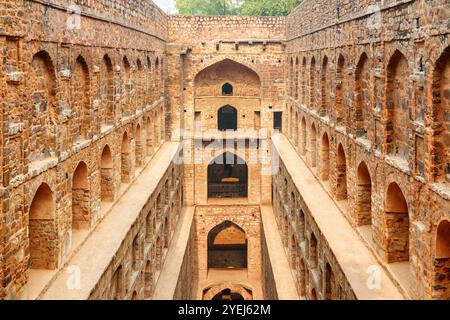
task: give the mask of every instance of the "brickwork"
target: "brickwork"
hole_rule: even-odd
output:
[[[449,299],[449,289],[444,267],[448,259],[436,258],[436,243],[438,226],[448,220],[449,192],[446,169],[449,146],[444,128],[448,125],[444,115],[447,109],[448,30],[445,0],[431,3],[421,1],[358,1],[354,2],[330,1],[310,1],[306,0],[288,18],[286,77],[292,90],[287,98],[289,130],[288,135],[302,156],[306,147],[306,161],[316,175],[330,191],[354,227],[369,226],[370,242],[384,262],[405,261],[405,271],[411,274],[412,280],[405,290],[414,298]],[[299,80],[292,78],[296,60],[307,62],[299,65]]]
[[[150,2],[116,2],[83,1],[80,17],[67,8],[69,1],[54,1],[42,3],[37,1],[21,2],[1,1],[2,11],[0,43],[2,50],[1,94],[2,98],[1,127],[2,150],[1,193],[2,275],[1,298],[19,298],[27,288],[29,269],[59,269],[70,256],[74,249],[75,234],[79,230],[92,230],[105,214],[106,210],[121,192],[121,182],[128,183],[134,178],[137,166],[141,167],[154,155],[164,138],[164,105],[162,80],[165,41],[167,29],[166,16]],[[79,17],[81,29],[70,29],[67,24],[77,22]],[[135,135],[142,127],[140,141]]]
[[[0,173],[0,299],[40,298],[46,289],[38,273],[57,274],[116,207],[152,161],[170,144],[179,141],[183,148],[177,163],[171,163],[133,226],[126,233],[117,252],[88,296],[92,299],[151,299],[183,206],[195,207],[194,222],[173,298],[209,299],[239,295],[246,299],[278,298],[279,293],[266,242],[275,240],[261,229],[261,206],[273,206],[300,297],[308,299],[353,299],[358,298],[326,236],[317,223],[282,160],[274,177],[271,165],[277,164],[272,142],[276,113],[282,113],[282,131],[365,245],[382,265],[405,298],[450,299],[450,215],[450,140],[449,127],[450,75],[447,1],[413,0],[306,0],[287,17],[212,17],[166,16],[152,1],[110,0],[39,0],[21,1],[0,0],[0,43],[1,50]],[[213,262],[240,266],[232,276],[223,271],[208,272],[208,249],[231,245],[232,255],[215,255]],[[210,165],[226,152],[245,162],[245,166],[220,168],[212,173],[226,177],[216,182],[208,176]],[[225,190],[220,197],[210,196],[209,189],[215,183]],[[216,227],[219,231],[208,246],[208,234]],[[224,176],[226,172],[239,173],[239,177]]]

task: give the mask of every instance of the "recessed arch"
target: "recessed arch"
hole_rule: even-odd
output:
[[[306,131],[306,121],[304,117],[302,117],[301,126],[301,147],[300,149],[301,153],[303,156],[306,155],[307,148],[306,147],[307,142]]]
[[[113,202],[115,194],[113,168],[113,160],[111,150],[109,145],[105,145],[103,149],[100,162],[101,180],[101,201],[108,202]]]
[[[316,92],[317,88],[316,79],[316,71],[317,73],[316,66],[316,62],[315,57],[312,57],[310,67],[310,104],[309,108],[313,111],[316,107]]]
[[[235,154],[229,152],[225,152],[213,160],[208,167],[207,177],[208,185],[208,198],[246,198],[248,195],[248,167],[244,160]]]
[[[387,96],[386,100],[387,120],[387,134],[386,139],[387,153],[408,160],[410,156],[409,151],[409,138],[408,125],[410,118],[412,100],[411,99],[412,93],[410,83],[410,79],[408,62],[405,56],[397,49],[390,59],[387,69],[387,86],[386,90]]]
[[[231,269],[238,269],[247,268],[247,245],[248,245],[246,233],[242,228],[233,222],[229,221],[225,221],[210,230],[207,240],[208,250],[208,268]]]
[[[338,201],[347,199],[347,174],[346,157],[343,145],[340,143],[338,147],[337,157],[336,162],[336,197]]]
[[[136,125],[135,134],[135,153],[136,163],[137,167],[142,167],[144,164],[144,160],[146,151],[145,149],[145,145],[143,141],[141,126],[138,122]],[[144,128],[145,130],[145,125]]]
[[[197,73],[194,80],[195,97],[210,97],[219,95],[222,96],[222,87],[224,83],[228,83],[233,84],[233,96],[243,96],[260,97],[261,93],[261,81],[259,75],[251,68],[243,64],[230,59],[224,59],[206,67]]]
[[[450,45],[444,51],[436,62],[433,73],[432,86],[432,113],[431,111],[433,122],[433,151],[432,174],[435,181],[441,183],[446,182],[450,182],[450,147],[447,142],[450,141],[450,120],[447,114],[450,113]]]
[[[232,96],[233,94],[233,85],[227,82],[226,83],[222,85],[222,95],[225,96]]]
[[[329,181],[330,161],[330,147],[329,138],[327,132],[325,132],[322,137],[321,142],[321,155],[320,172],[321,180],[325,181]]]
[[[336,105],[336,121],[338,125],[342,125],[346,126],[348,124],[346,114],[346,105],[344,97],[346,93],[346,82],[345,69],[344,71],[345,65],[345,58],[341,53],[338,58],[336,73],[335,101]]]
[[[81,161],[77,166],[73,173],[72,186],[72,229],[76,230],[81,229],[88,229],[90,226],[91,218],[90,211],[91,213],[90,204],[90,192],[88,176],[88,168],[85,162]]]
[[[385,200],[386,240],[386,255],[388,263],[407,261],[409,260],[409,215],[407,201],[401,189],[397,183],[393,182],[387,188]]]
[[[48,184],[42,183],[36,191],[30,205],[28,227],[30,257],[32,269],[55,269],[58,264],[58,236],[56,231],[55,218],[55,205],[53,193]]]
[[[372,185],[370,173],[368,168],[365,162],[361,162],[359,166],[358,165],[357,175],[356,210],[356,217],[358,226],[364,225],[368,225],[372,224],[372,214],[371,216],[372,208]]]
[[[370,83],[370,75],[369,60],[367,55],[364,51],[360,56],[355,72],[355,118],[356,136],[359,137],[367,138],[372,115],[371,108]]]
[[[29,96],[30,98],[29,105],[33,107],[32,111],[29,115],[29,127],[45,125],[49,130],[44,130],[30,131],[28,139],[28,159],[30,162],[37,161],[50,157],[50,150],[56,147],[56,140],[49,132],[53,131],[52,126],[51,114],[56,111],[56,92],[57,84],[54,64],[48,52],[46,51],[40,51],[34,55],[31,62],[28,83]]]
[[[439,223],[436,233],[435,259],[450,259],[450,221],[448,220],[444,220]]]
[[[315,168],[317,165],[317,140],[316,142],[317,136],[317,132],[316,127],[314,122],[311,126],[310,135],[310,155],[311,167]]]
[[[90,126],[91,121],[90,116],[90,83],[88,66],[83,56],[79,55],[76,60],[71,83],[72,83],[72,111],[77,115],[71,119],[71,128],[72,142],[76,142],[81,139],[85,139],[89,138],[91,129]]]
[[[100,65],[100,94],[102,101],[100,112],[101,116],[100,117],[102,124],[112,124],[114,121],[114,83],[113,64],[111,58],[106,54],[105,54]]]
[[[323,58],[321,72],[321,105],[320,114],[323,115],[328,115],[329,113],[328,100],[329,102],[328,91],[328,57],[325,55]]]
[[[122,138],[121,151],[121,175],[122,183],[129,183],[131,179],[132,173],[132,163],[131,155],[130,140],[128,136],[128,133],[125,131]]]

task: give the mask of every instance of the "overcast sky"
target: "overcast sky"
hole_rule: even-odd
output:
[[[175,4],[175,0],[153,0],[158,6],[166,12],[169,13],[176,13]]]

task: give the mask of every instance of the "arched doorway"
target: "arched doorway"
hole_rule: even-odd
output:
[[[29,244],[31,264],[31,269],[53,269],[57,268],[58,260],[57,256],[58,242],[58,237],[55,224],[55,207],[53,193],[49,186],[43,182],[37,190],[30,206],[29,215]]]
[[[223,107],[218,110],[218,130],[221,131],[233,130],[236,131],[237,129],[237,109],[229,105]]]
[[[73,175],[72,186],[72,229],[78,230],[79,229],[88,229],[90,226],[90,192],[88,178],[88,170],[87,166],[85,162],[80,162],[75,170]]]
[[[248,244],[245,232],[241,227],[230,221],[225,221],[215,227],[209,232],[207,242],[208,240],[208,268],[225,269],[240,269],[247,268],[247,248]]]
[[[248,195],[248,168],[244,160],[232,153],[227,152],[214,159],[213,161],[208,167],[207,179],[208,183],[208,198],[246,198]]]
[[[392,182],[387,189],[385,206],[386,226],[386,246],[387,244],[386,253],[388,263],[407,261],[409,261],[409,220],[407,203],[403,193],[397,183]]]
[[[357,190],[356,194],[357,198],[356,209],[356,216],[358,226],[369,225],[372,223],[371,211],[372,207],[371,179],[369,171],[366,164],[363,162],[361,162],[358,168],[357,174],[358,180]]]
[[[102,153],[101,160],[101,201],[110,202],[114,201],[114,182],[113,167],[113,163],[111,151],[109,146],[105,145]]]

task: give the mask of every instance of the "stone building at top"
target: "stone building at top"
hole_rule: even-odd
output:
[[[450,299],[450,9],[446,0],[390,0],[378,1],[306,0],[287,17],[168,16],[149,0],[0,0],[0,160],[0,299],[202,299],[209,300],[300,299]]]

